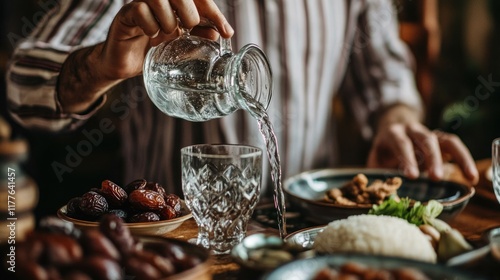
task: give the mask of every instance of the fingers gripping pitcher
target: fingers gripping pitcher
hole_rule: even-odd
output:
[[[219,43],[201,37],[190,35],[188,31],[184,30],[184,34],[170,42],[165,42],[150,49],[146,56],[143,73],[147,93],[154,104],[164,113],[171,116],[197,122],[223,117],[239,109],[249,110],[247,100],[250,98],[259,102],[267,110],[272,94],[272,76],[267,58],[260,48],[252,44],[245,45],[236,55],[232,52],[230,40],[220,37]]]

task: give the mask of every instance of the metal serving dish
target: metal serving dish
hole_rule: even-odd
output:
[[[270,234],[257,233],[245,237],[242,242],[234,247],[231,252],[231,255],[234,260],[244,268],[251,271],[268,271],[278,266],[295,259],[312,257],[316,254],[308,248],[294,244],[292,245],[285,242],[279,236]]]
[[[423,177],[413,180],[404,177],[398,174],[397,171],[384,169],[321,169],[304,172],[289,178],[284,182],[284,191],[292,207],[295,207],[302,212],[307,219],[318,224],[326,224],[334,220],[345,218],[352,215],[366,214],[373,207],[370,205],[347,206],[330,203],[322,201],[326,191],[334,188],[338,188],[351,181],[354,176],[359,173],[365,174],[370,182],[376,179],[384,180],[388,178],[397,176],[403,178],[403,183],[397,192],[400,197],[407,197],[425,203],[432,199],[436,200],[442,203],[444,208],[439,218],[445,221],[449,221],[454,217],[461,212],[475,192],[473,187],[449,181],[434,181]]]
[[[323,231],[326,226],[318,226],[314,227],[311,227],[296,231],[288,235],[284,238],[284,242],[290,246],[296,247],[300,247],[306,249],[313,249],[314,242],[316,237],[319,233]]]

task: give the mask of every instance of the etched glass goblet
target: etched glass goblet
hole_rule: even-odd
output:
[[[218,145],[203,144],[185,147],[181,149],[182,175],[182,187],[186,204],[191,211],[198,226],[197,244],[209,249],[213,254],[226,254],[245,237],[248,222],[259,199],[261,186],[262,168],[262,150],[256,147],[241,145]]]

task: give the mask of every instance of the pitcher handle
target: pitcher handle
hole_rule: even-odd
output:
[[[230,53],[232,53],[232,49],[231,40],[229,39],[224,38],[221,36],[219,36],[219,40],[220,50],[221,56]],[[199,26],[209,27],[220,33],[215,25],[209,20],[205,18],[201,17],[200,20]]]
[[[226,55],[224,54],[232,53],[232,51],[231,40],[229,39],[223,38],[221,35],[219,38],[220,49],[221,55]]]

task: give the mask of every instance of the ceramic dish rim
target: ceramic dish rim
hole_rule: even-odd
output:
[[[148,222],[130,223],[124,222],[124,225],[131,229],[137,229],[135,228],[145,229],[153,227],[166,226],[171,224],[175,224],[177,222],[183,222],[187,220],[192,217],[192,213],[188,210],[188,212],[181,216],[173,219]],[[75,225],[90,226],[98,226],[99,222],[97,221],[88,221],[74,218],[67,215],[67,211],[66,209],[67,205],[60,207],[57,212],[57,216],[62,219],[75,224]],[[182,209],[187,209],[183,200],[181,199]]]
[[[317,231],[321,229],[325,229],[328,225],[328,224],[324,225],[320,225],[303,228],[293,232],[287,235],[283,238],[283,240],[285,243],[287,242],[296,236],[303,233],[311,231]]]
[[[273,275],[277,271],[286,267],[293,267],[298,265],[298,262],[309,262],[313,261],[320,262],[324,262],[325,266],[329,265],[328,259],[340,258],[340,263],[344,264],[350,261],[359,262],[365,265],[364,261],[370,260],[382,263],[385,261],[393,261],[404,267],[410,267],[418,269],[425,274],[437,269],[438,271],[451,276],[463,275],[467,277],[466,279],[487,279],[480,275],[478,275],[462,270],[457,271],[450,267],[437,264],[428,263],[416,260],[402,258],[398,257],[370,255],[354,253],[343,253],[341,254],[334,254],[318,255],[311,258],[293,260],[277,267],[264,275],[261,279],[266,280],[271,280]],[[377,265],[375,266],[384,268],[384,266]],[[370,264],[366,264],[366,265],[370,266]]]

